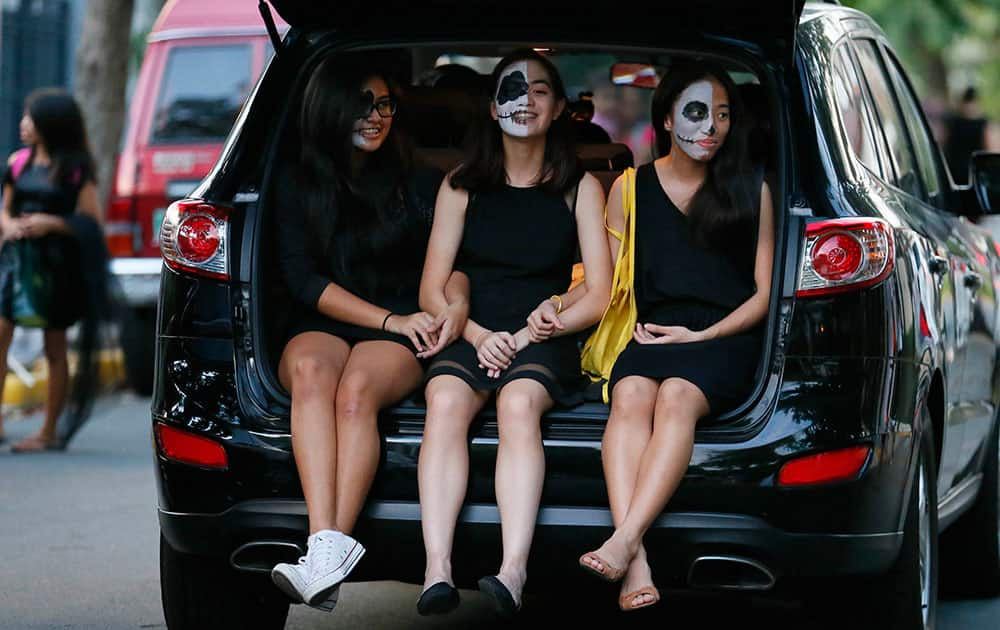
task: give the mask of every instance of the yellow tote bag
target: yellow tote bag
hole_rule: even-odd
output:
[[[614,272],[610,301],[596,330],[585,343],[582,352],[582,369],[594,382],[603,380],[602,395],[605,403],[609,402],[608,380],[615,362],[622,351],[632,338],[637,319],[637,309],[634,288],[635,250],[635,208],[636,172],[633,167],[623,171],[622,197],[624,213],[624,233],[619,233],[608,226],[606,209],[605,214],[606,229],[620,241]]]

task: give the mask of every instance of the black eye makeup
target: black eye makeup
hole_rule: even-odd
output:
[[[698,101],[689,101],[684,107],[681,114],[687,119],[693,122],[699,122],[705,119],[708,113],[708,106],[704,102]]]

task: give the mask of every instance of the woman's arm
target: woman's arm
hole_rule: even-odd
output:
[[[468,191],[452,188],[449,175],[441,184],[435,206],[435,213],[420,285],[420,307],[429,313],[439,315],[448,308],[447,283],[452,276],[464,229],[465,211],[468,204]],[[462,330],[462,337],[476,348],[481,360],[488,369],[508,366],[514,352],[513,336],[507,333],[490,331],[471,319],[467,319]]]
[[[769,301],[773,261],[774,239],[773,207],[769,186],[764,181],[761,192],[759,230],[755,258],[754,275],[756,290],[752,296],[723,319],[710,327],[701,331],[691,331],[685,328],[676,326],[661,326],[653,324],[639,324],[634,338],[643,343],[663,343],[699,341],[737,334],[752,328],[762,321],[767,313]]]

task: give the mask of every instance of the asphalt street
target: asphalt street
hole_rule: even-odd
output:
[[[66,629],[111,630],[165,628],[159,594],[156,505],[148,400],[127,394],[113,394],[98,401],[94,417],[65,452],[15,456],[4,445],[0,453],[0,630]],[[420,586],[391,582],[345,584],[337,609],[331,614],[293,605],[286,628],[298,630],[373,628],[390,630],[416,628],[486,628],[496,626],[481,594],[463,590],[460,609],[445,619],[418,617],[414,607]],[[815,628],[796,604],[667,591],[659,607],[659,625],[670,619],[669,627],[707,629],[740,627]],[[535,584],[525,612],[540,615],[555,611],[572,623],[575,618],[592,628],[596,613],[613,610],[616,592],[608,587],[579,595]],[[940,611],[938,630],[993,630],[1000,626],[1000,600],[943,601]],[[7,434],[13,441],[35,430],[41,421],[35,416],[7,421]],[[608,627],[625,627],[627,622],[644,620],[613,613],[603,620]]]

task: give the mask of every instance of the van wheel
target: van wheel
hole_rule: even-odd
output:
[[[121,326],[121,335],[120,340],[123,352],[126,377],[129,387],[139,394],[145,396],[151,395],[153,390],[155,330],[156,311],[150,308],[129,308],[124,310]]]
[[[869,592],[871,611],[880,621],[876,627],[892,630],[932,630],[935,626],[938,589],[938,529],[935,461],[929,414],[924,410],[923,427],[917,465],[917,475],[913,482],[904,525],[903,539],[899,556],[887,574],[878,577]]]
[[[266,630],[279,630],[285,627],[290,601],[274,587],[267,575],[246,574],[233,569],[222,559],[184,554],[173,549],[161,534],[160,539],[160,575],[162,604],[167,627],[171,630],[201,630],[207,628],[241,630],[247,628]]]
[[[1000,420],[998,420],[986,448],[982,483],[977,499],[971,508],[944,533],[942,540],[942,554],[943,588],[952,595],[987,597],[1000,593]]]

